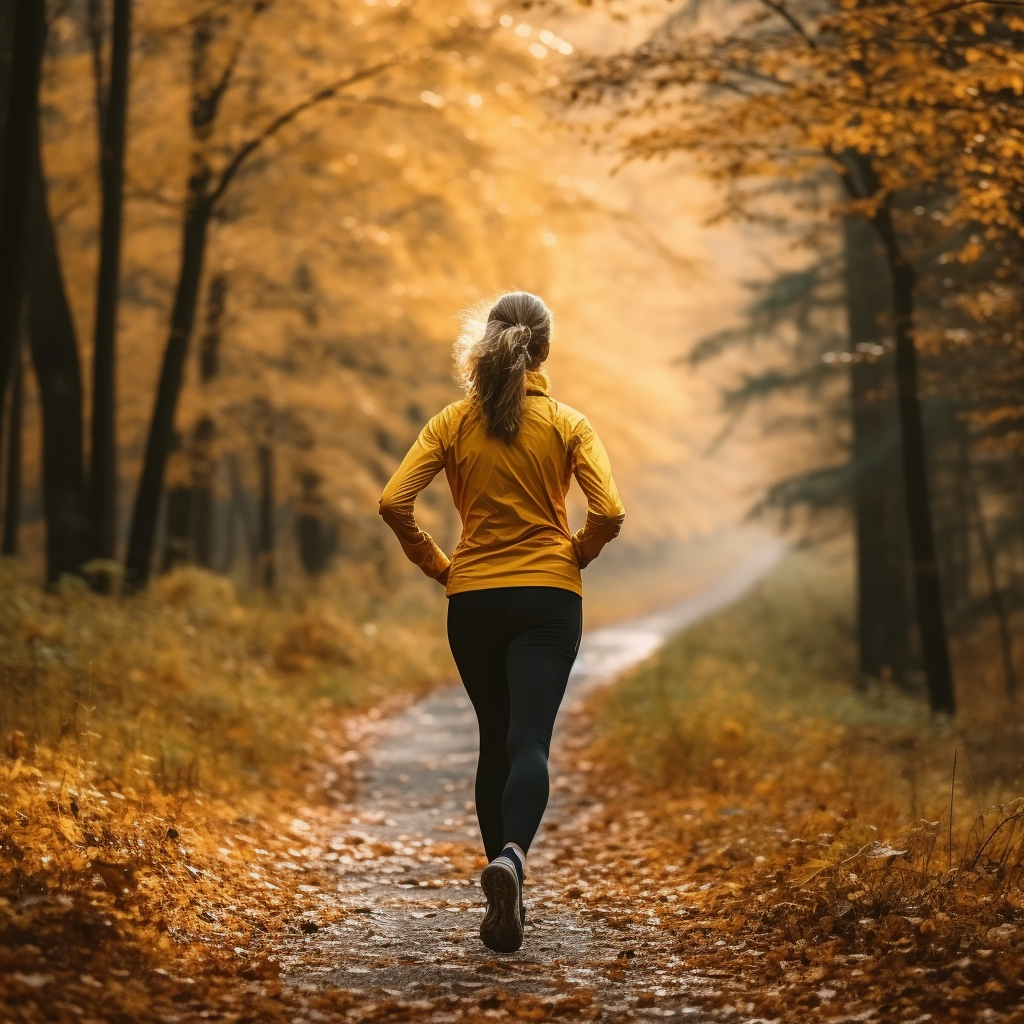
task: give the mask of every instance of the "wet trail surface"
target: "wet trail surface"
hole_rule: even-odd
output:
[[[337,920],[292,940],[278,954],[282,982],[303,989],[334,989],[354,993],[365,1018],[399,1012],[418,1020],[459,1020],[483,1016],[706,1020],[687,1003],[715,980],[683,973],[672,951],[672,930],[657,912],[609,927],[606,916],[582,899],[588,888],[587,868],[573,857],[573,837],[587,831],[589,820],[605,811],[598,794],[587,794],[586,765],[577,754],[590,740],[582,706],[585,695],[651,654],[667,637],[734,601],[777,561],[782,548],[768,545],[705,592],[676,606],[632,622],[585,633],[553,740],[551,802],[529,858],[526,888],[527,924],[524,948],[515,955],[492,954],[477,936],[484,909],[477,879],[484,864],[472,805],[477,724],[462,687],[448,687],[371,726],[374,736],[363,761],[356,766],[357,798],[344,812],[342,834],[308,836],[322,853],[315,868],[333,884],[320,898],[343,908]]]

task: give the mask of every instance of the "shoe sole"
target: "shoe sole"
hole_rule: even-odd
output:
[[[488,865],[481,874],[481,886],[487,900],[487,909],[480,927],[480,937],[486,947],[495,952],[512,953],[520,950],[524,937],[524,929],[520,914],[520,895],[518,877],[514,867],[510,862],[506,868],[500,861]]]

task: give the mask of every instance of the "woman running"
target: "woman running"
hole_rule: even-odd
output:
[[[619,531],[624,515],[604,447],[583,415],[549,397],[549,380],[541,368],[550,350],[551,314],[542,300],[527,292],[513,292],[500,297],[483,322],[470,320],[456,345],[457,372],[468,397],[450,405],[428,422],[382,494],[379,511],[398,538],[407,556],[446,588],[449,599],[447,626],[450,648],[479,722],[480,751],[475,784],[476,810],[488,863],[480,879],[488,906],[479,931],[485,945],[496,952],[515,952],[523,943],[525,916],[522,895],[527,853],[542,819],[549,793],[547,761],[554,722],[580,642],[582,626],[582,570]],[[414,499],[443,467],[462,522],[462,535],[451,561],[415,522]],[[586,525],[573,535],[567,524],[564,498],[574,475],[589,502]]]

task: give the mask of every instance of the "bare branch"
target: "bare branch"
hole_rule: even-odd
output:
[[[217,82],[207,94],[197,99],[192,112],[193,127],[198,128],[208,127],[216,116],[220,101],[230,84],[254,21],[269,5],[267,0],[253,0],[248,19],[239,36]]]
[[[397,58],[364,69],[338,80],[308,96],[272,120],[257,134],[241,146],[220,174],[219,179],[208,200],[211,207],[220,200],[247,159],[269,139],[307,110],[334,96],[343,89],[358,82],[367,80],[398,64]]]
[[[781,17],[802,37],[811,49],[817,49],[817,44],[801,23],[787,8],[782,0],[761,0],[761,3],[773,11]]]
[[[224,10],[231,11],[236,5],[234,0],[210,0],[208,6],[175,24],[170,25],[154,34],[163,37],[170,36],[185,29],[193,28],[199,21],[213,13],[218,13]]]
[[[170,197],[164,194],[157,188],[143,185],[133,181],[128,181],[125,188],[125,195],[128,199],[146,202],[161,206],[169,210],[180,211],[183,201],[181,197]]]

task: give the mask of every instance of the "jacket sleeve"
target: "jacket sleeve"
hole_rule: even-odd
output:
[[[584,418],[573,431],[573,472],[587,499],[588,511],[585,525],[573,535],[572,541],[578,564],[582,569],[595,558],[606,544],[617,536],[625,517],[625,512],[612,477],[610,464],[604,445]]]
[[[414,516],[414,502],[416,497],[431,481],[444,466],[444,449],[443,438],[446,432],[446,419],[443,411],[425,426],[384,490],[379,507],[380,515],[396,535],[407,557],[428,576],[435,579],[447,569],[450,561],[430,536],[419,527]]]

